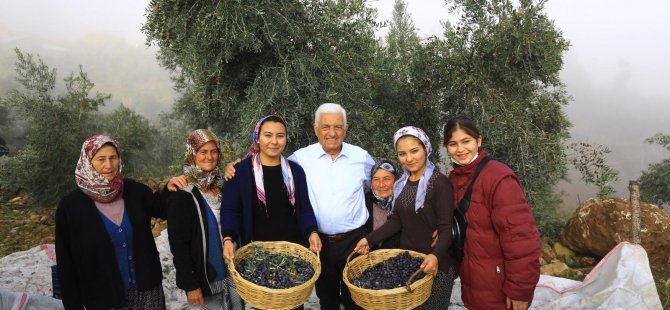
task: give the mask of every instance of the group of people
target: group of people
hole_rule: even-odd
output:
[[[165,309],[161,268],[150,227],[151,216],[168,219],[168,235],[177,275],[177,286],[184,290],[191,307],[206,309],[243,309],[244,305],[225,267],[225,261],[234,258],[236,248],[254,241],[288,241],[300,244],[320,254],[322,270],[315,286],[321,309],[358,309],[341,277],[347,258],[353,251],[364,255],[373,248],[397,248],[426,253],[421,269],[435,278],[430,296],[420,309],[444,309],[449,305],[454,279],[460,277],[463,302],[468,309],[525,309],[529,307],[539,275],[540,240],[534,219],[517,176],[500,161],[490,160],[472,186],[463,261],[456,260],[449,251],[454,208],[464,196],[478,164],[490,155],[481,148],[482,137],[473,121],[465,117],[454,118],[445,125],[443,142],[454,167],[447,178],[429,159],[432,152],[430,140],[423,130],[410,126],[399,129],[392,138],[401,170],[388,160],[375,161],[364,149],[344,142],[348,129],[345,109],[338,104],[325,103],[315,111],[313,128],[318,142],[298,150],[288,157],[283,156],[288,134],[286,121],[280,115],[268,115],[259,120],[252,134],[252,146],[244,159],[220,169],[218,140],[210,130],[200,129],[192,132],[187,139],[183,175],[171,179],[162,191],[153,194],[147,186],[121,177],[121,149],[115,139],[102,135],[93,136],[84,142],[75,173],[78,189],[61,200],[56,215],[56,248],[63,303],[67,309]]]

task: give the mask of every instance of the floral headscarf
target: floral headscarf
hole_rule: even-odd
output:
[[[82,192],[95,201],[103,203],[112,202],[121,196],[123,188],[123,179],[121,174],[122,166],[119,142],[107,135],[95,135],[90,137],[83,143],[78,162],[76,166],[75,175],[75,180],[77,185],[82,191]],[[104,144],[111,144],[116,150],[119,157],[119,170],[112,180],[108,180],[101,174],[96,171],[90,162]]]
[[[427,189],[428,181],[436,166],[427,158],[432,154],[432,150],[429,138],[425,132],[421,129],[413,126],[407,126],[398,130],[394,135],[394,147],[397,151],[397,141],[402,137],[408,135],[418,138],[425,148],[426,154],[426,168],[419,182],[417,190],[415,205],[415,212],[418,212],[418,209],[423,207],[424,202]],[[410,175],[408,171],[403,166],[403,175],[394,183],[394,200],[393,205],[405,186]]]
[[[208,142],[214,142],[219,150],[220,146],[217,136],[207,129],[199,129],[190,133],[187,139],[186,146],[185,161],[183,165],[183,171],[188,180],[188,182],[196,187],[202,192],[212,194],[219,194],[223,181],[218,163],[216,167],[211,171],[208,172],[203,170],[197,166],[195,160],[198,149]]]
[[[384,170],[392,174],[396,179],[398,174],[396,167],[390,161],[386,160],[381,160],[376,162],[371,169],[370,176],[370,186],[371,188],[372,178],[379,169]],[[390,197],[383,198],[379,196],[372,190],[375,201],[383,210],[387,210],[390,213],[392,210],[393,195],[389,196]]]
[[[264,206],[266,211],[266,215],[269,215],[266,200],[263,177],[263,171],[260,156],[260,147],[257,142],[259,137],[262,124],[270,117],[277,119],[287,128],[286,122],[284,118],[275,114],[272,114],[261,117],[258,121],[252,134],[252,144],[248,153],[245,158],[251,157],[252,166],[255,182],[257,195],[260,201],[261,206]],[[286,187],[289,198],[289,200],[295,211],[295,188],[294,181],[291,169],[287,159],[281,154],[281,165],[283,180]]]

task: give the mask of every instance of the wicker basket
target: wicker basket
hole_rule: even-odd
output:
[[[424,303],[430,295],[434,278],[434,275],[428,275],[406,287],[382,290],[374,290],[361,288],[352,284],[349,279],[358,277],[366,270],[371,267],[403,252],[408,251],[411,256],[424,258],[426,255],[418,252],[398,249],[384,249],[370,252],[366,255],[362,255],[350,261],[351,255],[349,257],[343,272],[343,280],[349,289],[352,298],[354,302],[365,309],[379,310],[396,309],[412,309]]]
[[[279,241],[274,242],[253,242],[246,245],[237,250],[235,254],[234,259],[227,262],[227,267],[233,279],[239,294],[250,306],[260,309],[293,309],[305,303],[311,293],[317,278],[319,277],[321,270],[320,260],[318,256],[301,245],[289,242]],[[258,285],[243,278],[234,267],[242,260],[255,254],[252,246],[258,246],[269,252],[279,254],[289,254],[301,258],[312,266],[314,270],[314,276],[304,283],[297,286],[286,289],[273,289]]]

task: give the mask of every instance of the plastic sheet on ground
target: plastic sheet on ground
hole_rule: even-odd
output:
[[[639,245],[623,242],[612,249],[586,277],[583,282],[550,276],[542,275],[536,288],[531,309],[605,309],[609,310],[620,309],[663,309],[660,300],[649,265],[646,251]],[[455,284],[452,296],[450,309],[464,309],[460,292],[460,278]]]
[[[7,310],[22,310],[55,309],[63,309],[62,301],[51,297],[35,294],[22,293],[12,292],[4,289],[0,289],[0,309]]]

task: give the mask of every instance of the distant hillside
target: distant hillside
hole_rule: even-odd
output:
[[[14,66],[16,56],[13,49],[17,47],[26,52],[39,55],[51,68],[57,69],[59,88],[63,88],[62,79],[72,72],[77,72],[80,63],[96,86],[92,91],[112,94],[112,99],[103,111],[114,109],[121,103],[131,108],[150,119],[154,119],[161,112],[170,110],[177,93],[172,89],[172,83],[166,70],[159,66],[155,56],[155,49],[142,45],[134,46],[120,38],[105,34],[89,35],[78,40],[54,42],[48,38],[10,33],[7,29],[0,29],[0,96],[9,90],[18,87],[15,77]]]

